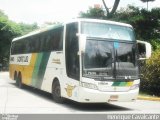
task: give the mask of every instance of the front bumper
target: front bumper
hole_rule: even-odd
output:
[[[114,101],[123,102],[135,101],[137,98],[139,92],[139,88],[132,90],[120,92],[103,92],[98,90],[90,89],[82,87],[79,87],[78,102],[85,103],[105,103]]]

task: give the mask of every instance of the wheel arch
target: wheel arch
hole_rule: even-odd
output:
[[[55,77],[52,81],[52,90],[53,88],[54,83],[55,85],[55,82],[59,82],[60,85],[60,83],[58,77]]]
[[[62,87],[59,79],[57,78],[59,77],[55,77],[52,82],[52,96],[55,101],[55,102],[59,103],[63,103],[64,101],[64,99],[62,95]],[[57,89],[58,87],[60,89],[60,93],[59,91],[60,94],[56,94],[57,92],[56,93]],[[57,84],[58,81],[58,86]],[[54,87],[54,85],[55,85],[55,86]]]

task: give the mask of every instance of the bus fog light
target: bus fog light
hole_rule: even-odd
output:
[[[80,81],[80,86],[91,89],[99,90],[98,89],[97,85],[91,83],[81,82]]]
[[[139,84],[136,84],[132,86],[131,85],[130,90],[131,90],[139,88]]]

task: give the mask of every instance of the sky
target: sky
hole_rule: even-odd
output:
[[[98,4],[103,5],[102,2],[102,0],[0,0],[0,10],[2,10],[9,18],[9,19],[14,21],[18,23],[18,22],[22,22],[30,24],[37,22],[40,26],[46,22],[55,22],[59,21],[62,22],[68,19],[76,18],[82,10],[84,13],[89,7],[93,7],[95,5],[93,4]],[[147,4],[145,3],[143,3],[139,0],[121,0],[118,9],[119,9],[122,7],[127,7],[128,3],[129,4],[142,8],[146,8]],[[156,0],[155,2],[150,2],[149,5],[149,9],[156,7],[160,7],[160,0]],[[110,9],[111,8],[114,2],[114,0],[105,0],[107,5]]]

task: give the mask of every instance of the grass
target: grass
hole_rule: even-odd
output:
[[[143,92],[140,91],[139,94],[141,96],[152,97],[156,97],[153,95],[151,95],[147,93]]]
[[[139,95],[138,96],[139,101],[140,100],[144,100],[155,101],[160,101],[160,97],[148,94],[149,93],[143,92],[140,91]]]

